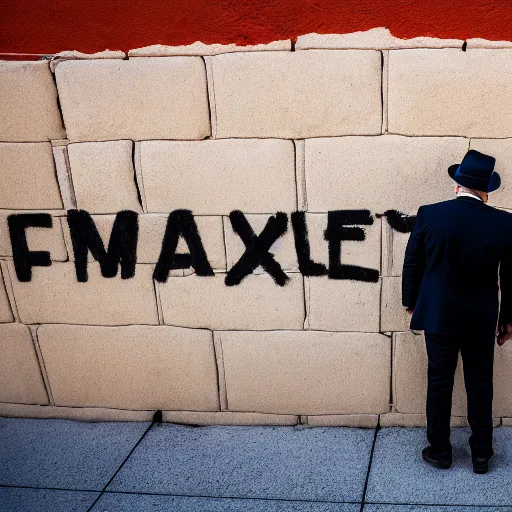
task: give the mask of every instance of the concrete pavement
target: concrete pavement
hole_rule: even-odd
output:
[[[420,451],[426,444],[426,434],[423,428],[388,427],[375,430],[343,427],[203,426],[199,427],[165,423],[90,423],[61,420],[0,418],[0,512],[83,512],[144,511],[323,512],[439,512],[512,511],[512,428],[502,426],[494,430],[494,455],[487,475],[476,475],[472,471],[467,428],[452,428],[453,462],[451,470],[436,470],[421,460]]]

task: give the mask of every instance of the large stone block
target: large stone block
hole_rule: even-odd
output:
[[[292,141],[276,140],[230,140],[180,141],[150,141],[141,143],[141,165],[148,212],[166,212],[180,208],[192,210],[196,215],[227,214],[236,209],[249,213],[273,213],[277,211],[294,211],[297,205],[295,185],[294,146]]]
[[[274,329],[302,329],[304,320],[304,306],[303,279],[300,274],[289,274],[290,279],[284,287],[276,285],[269,275],[249,275],[237,286],[226,286],[224,282],[225,275],[218,274],[212,277],[189,276],[185,277],[170,277],[167,282],[158,284],[163,313],[164,323],[168,325],[216,329],[253,329],[257,330]]]
[[[14,317],[11,308],[5,285],[4,276],[0,270],[0,323],[8,323],[14,321]]]
[[[389,60],[388,132],[410,135],[456,135],[476,137],[506,137],[512,135],[512,90],[509,85],[512,79],[512,55],[509,50],[481,49],[473,49],[465,52],[455,49],[417,49],[390,51]]]
[[[55,168],[51,144],[47,142],[41,143],[0,143],[0,160],[2,164],[0,192],[0,208],[11,209],[62,209],[63,206],[56,177]]]
[[[368,428],[376,428],[379,422],[379,415],[375,414],[344,414],[342,415],[310,415],[306,416],[308,426],[313,427],[345,427]]]
[[[380,269],[381,231],[381,219],[374,219],[374,223],[370,225],[359,226],[365,231],[365,241],[343,241],[339,260],[344,264],[365,266],[369,268]],[[327,269],[329,265],[329,256],[328,243],[325,239],[324,234],[327,228],[328,220],[327,214],[306,214],[306,222],[311,259],[315,262],[324,264]],[[272,245],[269,251],[273,254],[284,270],[295,272],[299,270],[293,230],[289,216],[287,232]],[[245,250],[245,246],[241,239],[234,231],[228,218],[224,217],[224,224],[226,243],[226,251],[229,269],[239,260]],[[248,214],[247,219],[256,234],[260,234],[271,215]],[[254,273],[264,273],[260,265]]]
[[[428,362],[424,336],[415,334],[411,332],[401,332],[393,334],[393,361],[392,365],[393,371],[393,403],[397,413],[403,413],[424,414],[427,389],[427,374]],[[452,404],[452,416],[466,416],[466,398],[463,377],[461,356],[460,352],[456,370]]]
[[[10,214],[50,213],[52,216],[52,228],[47,228],[31,227],[25,230],[28,246],[30,251],[49,251],[52,261],[66,261],[68,256],[61,222],[64,212],[56,212],[52,211],[42,212],[11,210],[0,210],[0,257],[12,258],[12,248],[7,219]]]
[[[57,103],[57,93],[47,61],[26,62],[0,61],[0,96],[2,100],[2,107],[0,111],[0,141],[46,141],[65,137],[65,133],[62,123]]]
[[[510,392],[510,388],[512,384],[511,374],[512,368],[512,343],[509,341],[501,347],[495,344],[494,371],[494,377],[493,416],[498,417],[512,417],[512,397]]]
[[[381,132],[381,62],[380,51],[334,51],[312,50],[305,52],[263,52],[227,54],[212,57],[212,64],[215,102],[216,124],[213,128],[213,137],[268,137],[297,138],[354,134],[377,134]]]
[[[236,425],[279,425],[283,426],[287,425],[291,426],[299,424],[298,417],[294,415],[276,414],[266,414],[250,412],[233,412],[229,411],[209,412],[183,411],[163,411],[163,421],[171,423],[201,425],[223,425],[227,426]]]
[[[411,332],[394,333],[393,360],[393,388],[394,404],[397,412],[406,413],[425,413],[425,404],[427,388],[427,373],[428,361],[425,343],[424,335],[416,335]],[[512,399],[510,394],[512,359],[512,345],[509,341],[503,346],[494,345],[494,379],[493,417],[512,416]],[[455,377],[452,411],[452,415],[465,417],[467,413],[466,406],[467,401],[463,376],[463,362],[460,352]]]
[[[274,332],[215,332],[221,339],[226,381],[228,408],[233,411],[248,411],[289,414],[377,414],[389,411],[390,360],[391,342],[386,336],[376,333],[337,333],[305,331],[297,332],[278,331]]]
[[[365,240],[359,241],[343,240],[341,243],[340,261],[342,264],[363,266],[369,268],[380,270],[381,236],[381,220],[372,215],[373,223],[370,225],[363,225],[357,226],[364,230]],[[328,243],[325,239],[324,234],[328,224],[328,218],[327,214],[306,214],[311,257],[313,261],[324,264],[328,268],[329,258]]]
[[[219,410],[216,368],[212,335],[209,331],[196,329],[192,330],[162,326],[142,326],[110,327],[63,325],[44,325],[38,328],[37,334],[55,404],[63,406],[104,407],[123,409],[163,410],[167,409],[211,411]]]
[[[407,414],[392,412],[379,416],[379,422],[381,427],[421,427],[425,428],[427,423],[426,414]],[[452,416],[450,418],[450,427],[469,427],[468,421],[466,416]],[[493,427],[498,427],[500,424],[500,418],[493,418],[492,421]]]
[[[135,173],[132,158],[132,150],[133,142],[129,140],[119,140],[106,142],[69,144],[68,152],[74,191],[78,208],[86,210],[91,213],[115,213],[121,210],[130,210],[141,212],[142,208],[137,195],[137,188],[135,180]]]
[[[139,411],[93,407],[89,408],[83,407],[65,407],[46,405],[32,405],[18,404],[0,403],[0,417],[14,417],[44,419],[62,419],[86,422],[127,421],[151,422],[155,412],[154,410],[143,411]]]
[[[379,332],[379,317],[381,282],[367,282],[347,280],[336,280],[325,277],[312,277],[308,279],[307,308],[307,316],[306,325],[313,330]]]
[[[56,66],[55,75],[68,136],[71,141],[94,141],[124,139],[202,139],[210,134],[205,65],[200,57],[160,57],[128,60],[110,59],[64,61]]]
[[[275,241],[268,251],[275,256],[275,260],[280,264],[283,270],[298,272],[298,266],[297,257],[295,248],[293,230],[288,216],[288,228],[286,233]],[[238,261],[245,251],[246,248],[241,238],[237,235],[233,229],[229,218],[224,217],[224,224],[226,244],[226,252],[228,267],[229,270]],[[248,214],[246,218],[256,234],[260,235],[271,215]],[[253,272],[259,274],[265,272],[260,265]]]
[[[22,322],[27,324],[42,323],[59,323],[101,325],[158,324],[157,305],[152,277],[153,265],[137,265],[135,276],[130,279],[120,279],[120,271],[115,278],[102,278],[98,263],[89,263],[88,268],[89,280],[85,283],[77,281],[73,263],[53,263],[51,267],[33,267],[31,282],[18,282],[12,262],[9,265],[17,308]]]
[[[494,206],[511,209],[512,207],[512,139],[470,139],[470,148],[489,155],[496,158],[495,169],[500,175],[501,179],[501,186],[495,191],[489,194],[488,204]]]
[[[395,331],[409,331],[411,316],[402,305],[402,280],[401,276],[390,276],[388,277],[382,277],[381,313],[381,320],[380,331],[384,332]]]
[[[137,263],[157,263],[160,254],[168,216],[163,214],[142,214],[138,216],[139,228],[137,248]],[[210,264],[214,270],[226,270],[226,262],[223,229],[223,220],[221,216],[196,216],[194,219]],[[116,215],[91,215],[106,249],[108,245]],[[63,219],[64,232],[70,255],[70,259],[74,261],[74,257],[67,220]],[[185,253],[189,252],[186,242],[180,237],[177,248],[177,253]],[[88,256],[88,261],[95,261],[90,252]]]
[[[392,228],[388,221],[382,217],[382,276],[398,276],[402,274],[403,269],[403,265],[406,247],[410,236],[410,232],[404,233],[398,231]]]
[[[12,323],[0,325],[0,402],[5,402],[31,404],[41,404],[45,405],[49,403],[37,357],[30,330],[27,326]]]
[[[398,210],[404,213],[415,214],[420,205],[453,198],[455,184],[446,171],[448,166],[461,161],[468,148],[468,141],[461,138],[407,137],[393,135],[384,135],[376,137],[348,137],[307,139],[305,146],[305,161],[308,207],[309,212],[325,212],[331,210],[368,208],[375,213],[382,213],[388,209]]]

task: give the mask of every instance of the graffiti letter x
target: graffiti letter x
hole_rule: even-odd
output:
[[[284,286],[289,279],[282,269],[280,265],[274,258],[273,254],[268,252],[273,243],[287,231],[288,218],[285,213],[279,212],[269,218],[262,232],[257,236],[244,215],[241,211],[236,210],[231,212],[229,216],[233,229],[242,240],[245,246],[245,252],[238,261],[227,273],[225,280],[226,286],[232,286],[237,285],[259,265],[270,275],[278,285]]]

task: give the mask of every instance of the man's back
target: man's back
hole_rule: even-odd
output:
[[[508,263],[512,249],[512,215],[507,212],[490,207],[476,198],[461,196],[454,199],[420,207],[414,229],[408,242],[404,262],[402,285],[403,304],[414,308],[410,328],[415,329],[449,333],[478,332],[495,332],[498,315],[498,269],[502,260],[506,259],[507,268],[503,268],[503,272],[509,272]],[[502,277],[502,307],[503,321],[510,320],[509,289],[503,290],[503,275]]]

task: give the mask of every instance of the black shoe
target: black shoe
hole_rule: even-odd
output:
[[[441,469],[450,469],[452,462],[451,458],[438,459],[431,457],[430,453],[431,449],[431,446],[426,446],[422,451],[422,457],[425,461],[429,463],[435,467]]]
[[[473,457],[472,459],[473,465],[473,469],[474,473],[481,474],[485,474],[488,470],[488,466],[490,457]]]

